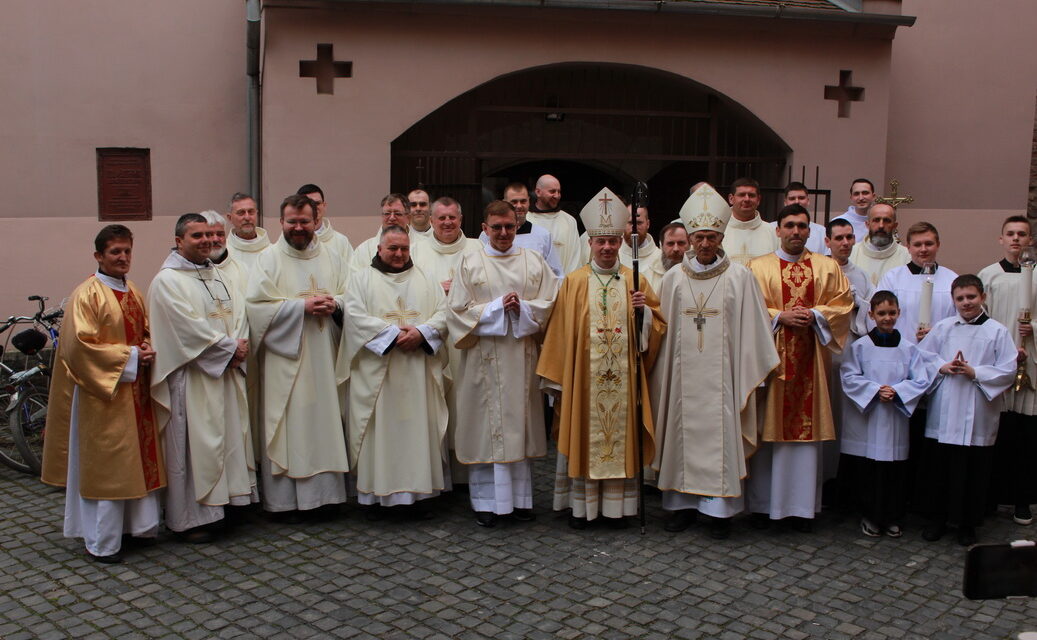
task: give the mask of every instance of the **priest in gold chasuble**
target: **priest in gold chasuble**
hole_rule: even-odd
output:
[[[764,513],[771,519],[798,517],[802,528],[809,528],[809,522],[820,509],[821,442],[835,438],[828,386],[829,351],[839,354],[847,340],[854,301],[849,283],[835,260],[806,250],[805,243],[809,230],[809,213],[800,205],[792,203],[779,212],[776,232],[782,246],[774,253],[754,259],[749,266],[759,285],[772,320],[775,344],[782,362],[768,384],[761,438],[765,443],[750,461],[749,508],[762,522]]]
[[[159,490],[166,485],[165,466],[150,396],[148,369],[154,358],[142,294],[126,277],[130,268],[133,237],[129,229],[121,225],[108,225],[95,238],[97,272],[77,287],[69,298],[50,390],[41,480],[47,484],[65,487],[64,537],[83,538],[88,555],[101,563],[120,563],[122,534],[155,538],[160,524]]]
[[[555,429],[559,452],[555,485],[554,510],[572,509],[571,526],[581,528],[600,514],[618,526],[624,516],[636,515],[637,491],[634,480],[638,466],[650,462],[654,454],[652,420],[648,397],[647,375],[653,364],[666,325],[658,311],[658,299],[645,279],[639,291],[633,291],[633,271],[619,264],[618,253],[629,215],[621,200],[605,188],[584,207],[581,216],[590,236],[592,262],[568,274],[561,287],[549,322],[537,370],[545,388],[561,393],[555,402]],[[632,384],[637,350],[643,354],[642,376],[639,382],[644,403],[643,429],[644,443],[642,461],[635,458],[637,432],[634,422],[635,391]],[[641,345],[634,345],[634,308],[644,308]]]
[[[778,363],[769,316],[753,275],[743,266],[731,261],[720,247],[731,208],[709,184],[702,184],[689,198],[679,213],[691,236],[692,250],[686,253],[681,264],[664,275],[659,299],[668,326],[652,377],[652,410],[656,428],[656,458],[663,508],[673,514],[663,527],[668,531],[683,531],[702,514],[710,518],[710,535],[715,538],[728,538],[731,518],[744,510],[742,480],[747,476],[747,458],[757,446],[756,390]]]

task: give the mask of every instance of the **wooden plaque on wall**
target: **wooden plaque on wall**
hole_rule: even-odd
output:
[[[137,148],[97,148],[97,155],[99,221],[152,220],[152,205],[150,159],[150,150]]]

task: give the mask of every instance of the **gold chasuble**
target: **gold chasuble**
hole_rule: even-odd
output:
[[[555,404],[555,429],[559,452],[567,456],[569,477],[599,479],[634,478],[637,471],[634,414],[635,392],[630,380],[635,370],[634,315],[628,292],[634,288],[632,271],[623,265],[618,276],[595,272],[589,264],[568,275],[562,285],[547,330],[536,374],[562,388],[561,400]],[[659,301],[651,286],[643,280],[640,288],[646,295],[646,313],[651,313],[651,331],[641,339],[649,346],[642,356],[641,387],[645,437],[642,464],[648,464],[654,456],[653,427],[648,391],[647,375],[653,365],[666,325],[659,311]]]
[[[827,379],[829,352],[840,353],[847,339],[854,301],[849,284],[835,260],[804,250],[798,262],[789,262],[774,253],[751,260],[749,267],[756,278],[772,320],[783,311],[799,307],[809,308],[821,314],[827,324],[827,333],[832,337],[825,346],[819,340],[816,322],[808,327],[794,328],[778,324],[774,335],[776,348],[781,359],[777,372],[770,380],[762,440],[773,442],[814,442],[835,439]]]
[[[140,498],[167,484],[157,426],[150,397],[147,369],[141,370],[135,382],[120,383],[119,379],[130,358],[131,348],[149,340],[149,329],[141,294],[131,282],[126,281],[128,292],[115,291],[93,276],[75,289],[69,300],[51,384],[42,475],[43,482],[57,486],[66,486],[73,388],[79,387],[79,443],[80,497],[95,500],[112,500]]]

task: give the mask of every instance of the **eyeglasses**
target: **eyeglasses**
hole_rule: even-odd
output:
[[[232,299],[225,283],[218,277],[211,280],[207,280],[201,276],[201,271],[195,267],[198,273],[197,278],[203,284],[214,303],[229,303]],[[209,281],[214,284],[210,290]],[[222,297],[217,297],[221,292],[222,287]],[[213,290],[215,290],[216,296]]]
[[[489,229],[495,232],[506,231],[512,231],[516,229],[518,225],[511,223],[506,224],[499,224],[487,225]]]
[[[406,217],[408,214],[405,212],[383,212],[382,215],[383,218],[402,217]]]

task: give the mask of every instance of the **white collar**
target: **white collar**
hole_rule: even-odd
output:
[[[116,291],[122,292],[124,293],[128,291],[128,286],[126,280],[122,278],[116,278],[103,273],[98,270],[95,273],[95,277],[103,284]]]

